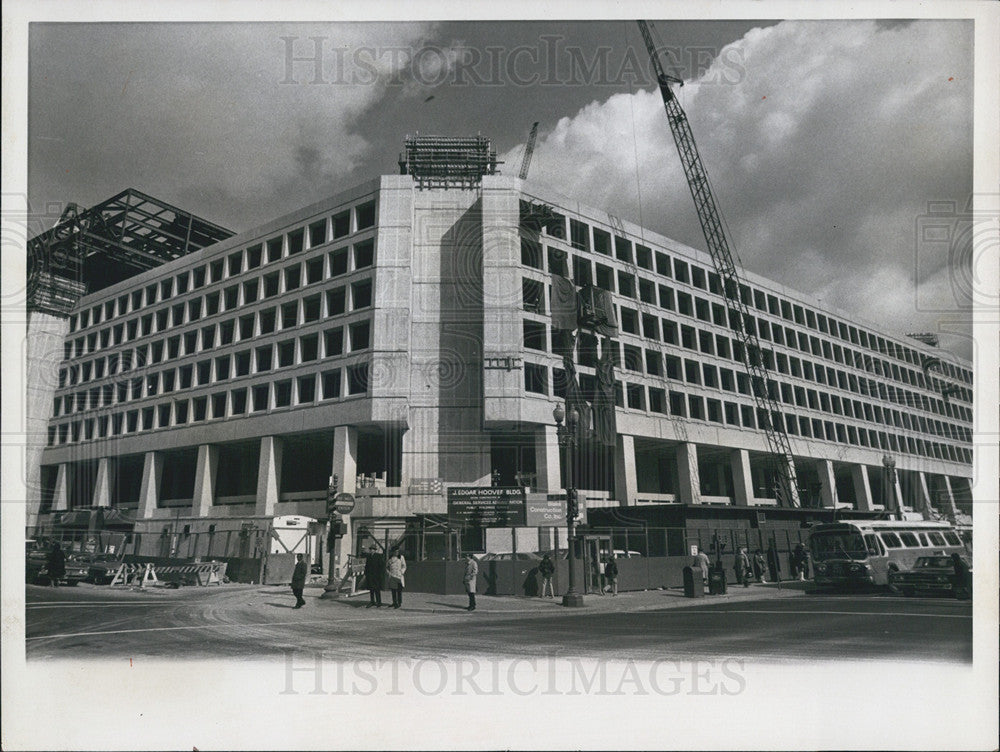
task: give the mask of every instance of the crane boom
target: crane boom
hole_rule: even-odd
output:
[[[671,88],[671,84],[683,85],[682,80],[665,74],[647,22],[639,19],[638,24],[654,69],[669,123],[709,252],[721,281],[723,294],[726,299],[731,327],[736,333],[742,345],[742,364],[750,380],[752,394],[757,408],[757,422],[764,431],[770,452],[775,458],[778,502],[783,506],[800,506],[793,458],[777,395],[777,383],[770,378],[756,331],[747,324],[751,319],[748,307],[743,298],[739,269],[734,259],[716,202],[687,117]]]
[[[533,153],[536,139],[539,122],[537,121],[533,123],[523,156],[519,174],[519,178],[523,180],[527,177],[528,171]]]

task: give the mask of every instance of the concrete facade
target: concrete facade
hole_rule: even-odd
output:
[[[694,249],[512,178],[487,175],[477,189],[419,189],[408,176],[385,176],[84,298],[67,321],[54,320],[32,330],[33,363],[48,364],[49,390],[31,392],[46,418],[37,428],[45,443],[28,454],[29,525],[73,506],[106,505],[134,509],[140,521],[186,520],[197,529],[221,518],[236,521],[290,513],[323,519],[328,476],[359,498],[350,527],[381,538],[417,515],[443,515],[448,485],[488,485],[496,471],[503,485],[525,485],[534,493],[557,493],[562,484],[552,409],[562,396],[562,360],[553,351],[549,312],[552,260],[564,255],[575,284],[593,283],[612,291],[619,318],[617,444],[580,458],[589,469],[582,496],[592,505],[635,505],[668,502],[764,506],[776,504],[763,472],[767,454],[711,260]],[[930,515],[956,513],[956,483],[971,494],[971,367],[954,356],[849,317],[766,279],[747,273],[745,294],[783,403],[803,507],[907,508]],[[521,221],[526,206],[548,205],[559,220],[542,231]],[[593,389],[594,364],[582,351],[577,358],[583,392]],[[886,454],[896,461],[896,483],[887,491],[879,480]],[[947,401],[939,397],[942,383],[960,387]],[[539,545],[534,531],[516,545]],[[937,358],[941,365],[925,371],[926,358]]]

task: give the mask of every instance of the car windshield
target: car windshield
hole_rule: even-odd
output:
[[[940,568],[954,566],[950,557],[919,557],[915,563],[914,568]]]
[[[826,533],[813,533],[810,543],[814,560],[842,559],[865,560],[868,555],[861,535],[857,533],[843,532],[830,532]]]

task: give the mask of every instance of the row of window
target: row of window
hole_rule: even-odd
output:
[[[752,405],[729,402],[674,390],[669,390],[618,381],[615,386],[616,406],[755,430],[764,425],[767,413]],[[771,425],[783,424],[789,435],[822,440],[957,462],[972,463],[972,453],[970,449],[908,436],[786,413],[774,412]],[[565,373],[560,369],[553,369],[551,395],[548,367],[525,361],[523,370],[525,392],[565,398]],[[585,399],[592,402],[597,390],[596,377],[579,373],[580,389]]]
[[[791,376],[864,396],[920,409],[971,423],[971,409],[939,398],[920,394],[810,361],[764,349],[754,357],[772,372]],[[613,353],[616,363],[633,372],[676,379],[684,378],[695,383],[703,383],[699,375],[691,376],[691,368],[697,370],[698,364],[693,361],[682,370],[682,358],[654,349],[645,349],[625,343],[616,343]],[[731,360],[742,365],[744,350],[740,341],[685,325],[677,327],[676,322],[663,319],[664,342],[696,352]],[[548,353],[547,325],[525,318],[522,322],[523,347]],[[582,366],[596,367],[598,344],[594,335],[580,333],[578,340],[576,359]],[[705,365],[704,384],[717,387],[724,377],[714,378],[716,366]],[[740,370],[736,378],[745,380],[749,377]],[[729,374],[728,383],[732,383],[732,371],[720,370]],[[551,339],[554,344],[558,337],[553,329]],[[732,388],[723,381],[723,388]],[[790,384],[781,387],[792,389]],[[741,392],[744,387],[738,382]]]
[[[69,322],[71,332],[85,329],[186,293],[239,275],[262,266],[367,229],[375,226],[376,204],[372,200],[275,237],[233,252],[191,270],[187,270],[78,312],[71,316]],[[374,241],[368,240],[354,245],[354,269],[373,265]],[[331,253],[331,268],[329,276],[347,272],[348,250],[344,248]],[[352,228],[352,210],[354,219]]]
[[[909,385],[929,388],[923,372],[893,363],[800,331],[760,318],[748,317],[746,329],[757,336],[759,340],[768,341],[843,365]],[[659,288],[659,307],[737,332],[743,329],[739,322],[739,313],[700,297],[694,297],[661,284]],[[621,330],[626,333],[659,341],[677,344],[679,328],[683,337],[687,333],[694,333],[693,328],[665,318],[661,320],[658,316],[621,305],[617,307]],[[522,292],[523,306],[526,311],[545,315],[544,296],[546,286],[551,299],[551,287],[537,280],[522,277]],[[971,404],[972,398],[971,389],[956,386],[955,396]],[[711,349],[711,334],[703,332],[701,336],[708,339],[708,345],[700,344]],[[777,359],[779,363],[788,356],[778,354]]]
[[[202,396],[172,400],[140,408],[50,425],[48,429],[48,445],[53,446],[131,434],[143,431],[235,417],[324,401],[363,395],[368,392],[369,366],[363,363],[350,366],[247,387],[241,387]]]
[[[557,247],[547,247],[544,260],[541,244],[530,234],[522,239],[522,265],[542,270],[546,268],[542,261],[547,261],[547,270],[554,273],[569,274],[577,285],[593,284],[607,290],[648,303],[656,303],[657,283],[630,272],[633,265],[724,298],[720,276],[694,264],[638,244],[634,245],[624,237],[614,236],[614,257],[629,265],[629,269],[616,269],[598,262],[593,265],[589,258],[567,253]],[[870,350],[921,367],[923,355],[914,349],[778,297],[757,288],[741,284],[739,292],[741,300],[746,306]],[[591,247],[598,253],[612,258],[611,235],[594,226],[592,246],[590,239],[591,228],[585,223],[571,219],[570,246],[575,249],[589,251]],[[972,371],[943,361],[941,367],[946,375],[968,384],[972,384]],[[553,228],[561,225],[558,221],[546,230],[550,237],[564,240],[565,234],[553,233]]]
[[[271,334],[275,332],[369,308],[374,304],[372,279],[366,278],[349,285],[338,286],[312,295],[287,301],[278,306],[251,311],[235,318],[224,320],[145,344],[140,344],[136,348],[61,367],[59,373],[59,388],[98,379],[148,364],[199,353],[218,347]],[[136,333],[141,330],[130,327],[127,332],[138,338],[152,332],[151,322],[142,317],[142,336]],[[162,330],[157,322],[156,332],[171,330],[173,326],[165,320]]]
[[[53,402],[53,416],[96,409],[156,395],[258,374],[281,368],[288,368],[342,355],[367,350],[371,345],[371,320],[362,320],[347,326],[345,343],[345,327],[339,326],[291,339],[263,344],[254,348],[221,355],[185,365],[56,396]]]
[[[290,293],[304,286],[315,284],[347,273],[345,255],[343,269],[332,265],[334,254],[346,253],[346,248],[329,254],[331,265],[328,269],[324,267],[325,256],[319,256],[303,264],[296,264],[272,273],[161,308],[85,335],[67,339],[64,346],[64,359],[78,358],[112,346],[156,333],[162,332],[226,312],[230,312],[258,302]],[[373,288],[371,278],[367,278],[326,291],[329,311],[327,315],[342,313],[347,305],[347,291],[351,293],[350,308],[355,309],[372,305]],[[367,266],[373,263],[369,258]]]

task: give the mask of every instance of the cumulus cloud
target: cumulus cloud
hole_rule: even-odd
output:
[[[972,188],[972,25],[964,22],[918,22],[894,25],[863,22],[789,22],[751,31],[724,50],[706,74],[677,90],[744,267],[895,331],[942,331],[942,342],[969,357],[968,337],[949,333],[966,326],[968,301],[947,293],[950,279],[967,274],[945,253],[921,253],[916,229],[930,201],[953,201],[964,207]],[[705,247],[658,92],[641,90],[596,101],[539,134],[530,177],[591,205],[601,206],[687,244]],[[739,59],[741,76],[719,66]],[[505,157],[517,162],[520,147]]]
[[[407,66],[409,52],[434,29],[428,24],[342,24],[332,25],[176,24],[110,25],[41,25],[33,28],[30,47],[32,97],[29,108],[32,205],[69,200],[88,206],[132,185],[235,229],[245,229],[347,187],[343,179],[369,157],[370,142],[354,126],[356,119],[385,96],[394,76]]]

